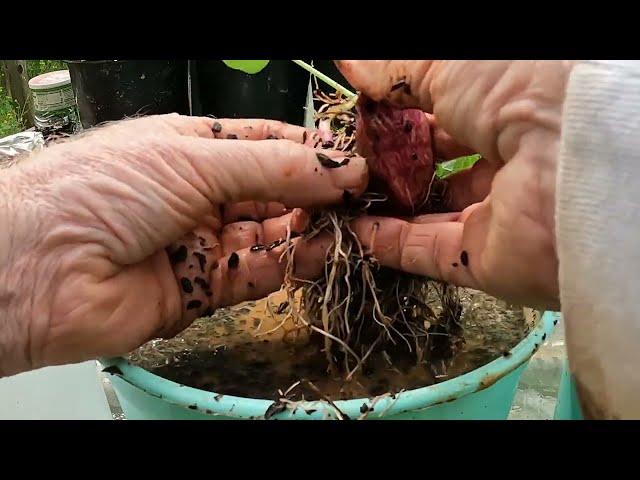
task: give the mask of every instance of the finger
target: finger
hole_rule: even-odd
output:
[[[490,120],[497,118],[499,112],[491,109],[499,106],[500,102],[486,103],[490,93],[503,77],[508,74],[510,62],[427,61],[403,60],[381,61],[337,61],[338,68],[354,87],[376,101],[385,100],[396,106],[421,109],[429,113],[434,113],[440,126],[462,145],[467,145],[484,157],[504,162],[497,148],[498,122]],[[515,69],[521,78],[509,80],[508,84],[518,84],[526,80],[526,73],[521,69]]]
[[[458,142],[450,135],[438,124],[434,115],[427,113],[426,116],[430,125],[432,133],[432,143],[435,154],[436,160],[449,160],[464,156],[471,155],[475,153],[472,149],[463,145]]]
[[[207,290],[202,288],[196,288],[202,278],[208,278],[211,268],[224,253],[218,235],[222,229],[220,210],[216,205],[212,214],[204,216],[202,223],[193,232],[189,232],[176,242],[170,245],[166,250],[182,298],[182,322],[171,326],[171,331],[162,332],[162,336],[172,337],[191,323],[201,312],[197,309],[189,308],[190,302],[195,301],[204,304],[208,302],[206,298]]]
[[[265,243],[263,228],[261,223],[250,221],[244,221],[228,224],[222,229],[221,240],[223,247],[223,255],[228,255],[235,251],[254,245]]]
[[[227,225],[223,228],[221,239],[223,247],[223,254],[228,255],[235,251],[254,246],[262,246],[266,247],[274,242],[281,240],[287,237],[288,228],[294,234],[301,234],[307,226],[309,222],[309,216],[302,209],[296,209],[291,213],[280,217],[268,219],[261,223],[249,221],[245,222],[238,222]]]
[[[367,248],[382,265],[414,274],[421,275],[466,287],[479,288],[467,265],[461,259],[464,224],[457,222],[429,222],[413,223],[398,219],[381,217],[362,217],[353,222],[354,231],[365,248]]]
[[[265,244],[265,249],[274,242],[286,238],[288,228],[295,233],[301,233],[307,226],[309,217],[303,210],[297,209],[288,215],[267,220],[261,224],[256,222],[241,222],[225,226],[219,240],[214,230],[207,226],[201,226],[168,248],[169,257],[183,300],[182,320],[175,328],[165,334],[171,336],[175,334],[174,330],[180,331],[201,315],[206,314],[212,292],[208,279],[212,271],[218,264],[221,257],[257,244]]]
[[[482,158],[470,169],[459,173],[447,179],[447,187],[443,203],[450,209],[455,210],[461,210],[472,204],[482,201],[489,194],[494,176],[502,165]],[[473,150],[459,143],[442,128],[438,124],[434,115],[426,114],[432,130],[432,141],[437,161],[444,161],[474,154]]]
[[[429,112],[432,106],[428,82],[432,76],[433,62],[427,61],[337,61],[338,66],[342,72],[357,89],[361,90],[368,96],[377,101],[385,99],[406,107],[417,107]],[[436,158],[447,160],[475,153],[472,149],[458,142],[438,124],[433,114],[427,112],[427,117],[432,128],[432,136]]]
[[[287,257],[282,255],[287,245],[283,244],[270,250],[253,251],[246,249],[234,253],[221,259],[218,268],[212,271],[211,284],[214,293],[211,304],[213,308],[229,305],[233,305],[243,301],[262,298],[281,287],[284,277],[287,261]],[[321,235],[309,241],[304,241],[300,238],[293,240],[297,245],[294,258],[295,270],[295,277],[302,279],[312,279],[318,277],[324,269],[326,253],[334,238],[328,235]]]
[[[219,139],[246,140],[274,140],[283,139],[290,140],[305,145],[316,148],[322,146],[322,141],[317,131],[275,120],[253,119],[209,119],[211,122],[211,129],[215,137]]]
[[[561,111],[568,74],[571,67],[570,62],[552,61],[443,61],[435,62],[430,76],[427,80],[433,106],[433,112],[443,128],[462,144],[470,146],[485,158],[502,163],[510,161],[519,148],[522,134],[534,125],[550,131],[560,132]]]
[[[184,159],[170,157],[167,161],[175,170],[179,178],[189,179],[182,198],[193,198],[194,202],[189,202],[194,211],[199,205],[208,208],[210,204],[226,204],[251,200],[266,202],[273,201],[290,207],[323,206],[341,201],[345,190],[355,195],[361,194],[366,186],[368,178],[365,160],[360,156],[347,157],[341,152],[315,150],[289,141],[269,142],[214,142],[202,139],[176,141],[175,148],[182,154]]]
[[[444,202],[447,207],[453,210],[459,211],[475,203],[483,201],[490,193],[494,177],[501,167],[500,164],[490,162],[483,158],[478,161],[471,169],[458,173],[447,179],[447,185]]]
[[[447,207],[453,210],[461,210],[472,204],[482,201],[489,194],[494,176],[501,167],[499,163],[491,162],[482,157],[471,169],[459,173],[447,179],[447,187],[444,202]],[[433,142],[436,158],[440,161],[452,160],[459,157],[474,154],[473,150],[459,143],[438,125],[434,115],[426,114],[432,130]]]
[[[299,209],[294,209],[293,212],[284,216],[268,219],[262,222],[263,236],[265,243],[271,243],[287,237],[287,234],[290,229],[292,235],[296,236],[302,234],[309,224],[310,218],[306,211]]]
[[[375,100],[385,99],[399,105],[419,107],[428,111],[432,108],[431,83],[438,80],[438,85],[442,85],[444,76],[450,76],[451,67],[443,70],[442,65],[437,62],[423,61],[400,61],[338,61],[338,66],[347,79],[357,88]],[[460,210],[471,204],[482,201],[489,193],[493,178],[500,165],[489,162],[483,158],[470,170],[449,178],[445,203],[449,209]],[[476,153],[473,149],[458,141],[446,131],[433,114],[426,114],[432,130],[432,136],[436,158],[440,160],[447,160]],[[456,124],[454,130],[466,132],[465,126]],[[462,94],[458,87],[452,87],[453,94]],[[449,105],[449,98],[454,98],[449,95],[444,100],[444,105]],[[492,147],[484,148],[485,152],[496,150]],[[479,112],[481,105],[474,104],[474,108]],[[466,134],[463,138],[476,138]],[[456,62],[447,62],[450,66]],[[465,124],[474,124],[474,122],[465,122]],[[444,119],[450,119],[449,114]]]
[[[214,120],[207,117],[200,117],[181,115],[173,113],[175,114],[160,115],[155,118],[173,128],[176,133],[186,136],[208,138],[214,138],[214,133],[212,129]]]
[[[312,147],[321,147],[322,141],[318,131],[274,120],[258,119],[214,119],[207,117],[197,117],[180,115],[176,113],[162,115],[151,116],[133,120],[155,132],[165,132],[172,131],[184,136],[221,139],[264,140],[286,139]]]
[[[488,196],[481,202],[475,203],[467,207],[461,212],[459,217],[457,221],[466,224],[467,229],[468,231],[469,224],[466,223],[472,213],[473,213],[481,207],[486,206],[490,204],[490,196]]]
[[[194,137],[213,138],[212,125],[213,120],[205,117],[195,117],[171,113],[172,114],[153,115],[122,120],[108,124],[109,128],[123,130],[140,129],[148,133],[169,134],[175,133],[181,135]]]
[[[448,213],[428,214],[402,219],[410,223],[419,224],[435,223],[450,222],[455,222],[459,220],[460,216],[460,212],[451,212],[453,213]]]
[[[440,213],[434,214],[427,214],[402,219],[410,223],[419,224],[453,222],[457,222],[464,223],[475,210],[483,204],[480,203],[476,203],[467,207],[461,212]]]
[[[435,114],[441,127],[462,144],[467,145],[486,158],[503,163],[511,160],[519,143],[518,138],[522,133],[522,124],[534,120],[530,109],[536,110],[535,121],[546,129],[559,131],[561,116],[558,111],[561,107],[571,62],[501,61],[426,61],[394,60],[390,61],[337,61],[338,68],[353,86],[376,101],[386,100],[395,105],[422,109]],[[518,101],[516,92],[530,91],[532,103]]]
[[[282,204],[275,202],[260,202],[248,201],[233,204],[225,205],[223,218],[223,222],[226,224],[238,221],[261,221],[268,218],[281,216],[291,211]]]
[[[124,231],[137,232],[144,236],[145,242],[122,246],[120,237],[112,236],[114,245],[108,245],[114,261],[125,263],[140,261],[195,228],[206,215],[211,215],[215,205],[248,201],[277,202],[289,207],[324,206],[342,201],[345,191],[357,196],[363,192],[368,182],[368,175],[365,160],[360,156],[346,157],[342,152],[320,151],[286,140],[263,142],[237,140],[228,142],[178,136],[169,140],[163,136],[153,136],[136,145],[136,149],[123,149],[118,162],[100,162],[101,176],[122,180],[116,186],[126,192],[128,202],[110,202],[105,217],[112,218]],[[135,190],[128,187],[134,180],[136,186]],[[110,137],[101,137],[102,142]]]
[[[200,226],[208,228],[216,233],[221,231],[223,224],[221,218],[222,216],[220,207],[216,205],[213,208],[213,213],[205,216],[202,220]]]
[[[185,305],[198,306],[184,309],[182,319],[158,334],[164,338],[171,338],[186,328],[197,318],[212,314],[215,309],[223,306],[234,305],[244,301],[263,298],[281,287],[287,266],[287,258],[282,255],[286,247],[285,243],[268,250],[253,251],[247,248],[221,258],[207,267],[209,276],[195,275],[195,281],[190,280],[193,286],[193,291],[186,292],[182,291]],[[294,275],[296,279],[308,280],[318,277],[324,269],[326,253],[334,237],[324,234],[304,242],[300,237],[292,241],[297,244],[294,256]]]
[[[335,62],[339,70],[352,86],[372,99],[376,101],[386,100],[396,105],[405,107],[420,108],[427,112],[432,112],[432,103],[429,89],[434,67],[434,61],[388,60],[339,60]]]
[[[171,331],[163,332],[163,336],[170,337],[190,325],[193,320],[207,313],[206,309],[209,305],[212,292],[208,282],[211,272],[217,265],[219,260],[223,254],[222,246],[214,230],[202,225],[186,235],[179,241],[169,247],[168,252],[170,263],[181,294],[182,302],[182,311],[181,320],[171,327]]]
[[[214,119],[207,117],[201,117],[185,116],[174,113],[163,115],[151,116],[137,120],[153,131],[166,131],[170,129],[181,135],[194,137],[226,139],[261,140],[280,139],[286,139],[311,146],[320,145],[318,132],[316,131],[274,120],[252,119]]]
[[[509,67],[509,62],[484,62],[409,60],[374,61],[362,60],[335,61],[341,72],[353,86],[375,101],[385,100],[396,106],[421,109],[429,113],[435,113],[440,127],[458,140],[460,144],[467,145],[488,158],[500,159],[495,143],[497,122],[486,122],[480,121],[498,112],[483,113],[489,93]]]

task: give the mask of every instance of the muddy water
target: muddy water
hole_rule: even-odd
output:
[[[430,385],[468,372],[497,358],[517,344],[529,331],[521,308],[510,306],[485,294],[469,290],[461,290],[466,344],[442,377],[443,370],[438,365],[416,364],[416,357],[404,346],[393,351],[372,355],[368,368],[355,375],[351,381],[345,382],[342,377],[328,375],[325,355],[321,350],[322,342],[289,324],[280,325],[283,316],[272,316],[266,312],[266,301],[252,302],[227,309],[219,309],[214,316],[197,320],[190,328],[172,340],[153,340],[128,356],[130,361],[160,376],[182,384],[222,394],[275,400],[290,387],[287,397],[293,400],[321,398],[314,386],[325,396],[333,400],[377,396]],[[272,303],[277,306],[280,299],[275,298]]]

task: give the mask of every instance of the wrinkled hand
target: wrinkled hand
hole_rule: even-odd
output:
[[[472,169],[453,178],[450,183],[449,204],[460,213],[423,216],[407,220],[395,219],[365,218],[356,222],[357,233],[365,244],[370,241],[372,229],[376,228],[374,254],[385,265],[464,286],[475,288],[523,305],[558,309],[558,263],[555,244],[554,224],[556,163],[560,134],[562,108],[568,76],[572,65],[568,62],[530,61],[337,61],[338,67],[353,86],[375,100],[386,99],[397,105],[422,109],[433,114],[438,127],[435,135],[436,147],[450,159],[465,151],[480,153],[484,157]]]
[[[365,161],[357,156],[340,168],[326,169],[319,163],[315,147],[319,142],[317,133],[278,122],[255,120],[218,120],[167,115],[121,122],[89,132],[75,140],[52,147],[0,174],[0,341],[0,376],[39,367],[127,353],[150,339],[175,335],[198,317],[218,307],[264,296],[280,287],[285,265],[279,260],[285,245],[268,250],[250,249],[257,244],[269,244],[306,227],[307,214],[297,207],[321,206],[341,201],[345,190],[358,196],[368,183]],[[296,276],[309,279],[321,273],[330,239],[321,237],[298,247],[296,255]],[[341,161],[339,152],[323,151],[327,155]]]

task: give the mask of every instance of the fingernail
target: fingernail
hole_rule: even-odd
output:
[[[331,169],[329,173],[334,184],[338,188],[349,191],[349,193],[357,196],[361,194],[367,186],[368,180],[368,173],[365,160],[360,157],[345,158],[342,162],[345,164],[340,168]]]
[[[290,224],[292,231],[297,231],[302,232],[307,226],[309,222],[309,214],[301,209],[294,209],[291,219]]]

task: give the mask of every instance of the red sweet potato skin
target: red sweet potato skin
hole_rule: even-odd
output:
[[[382,186],[394,207],[406,214],[414,214],[425,203],[431,181],[433,177],[435,166],[430,124],[423,111],[415,109],[397,109],[385,102],[376,102],[361,95],[357,104],[356,137],[356,148],[358,153],[365,157],[375,184]]]

